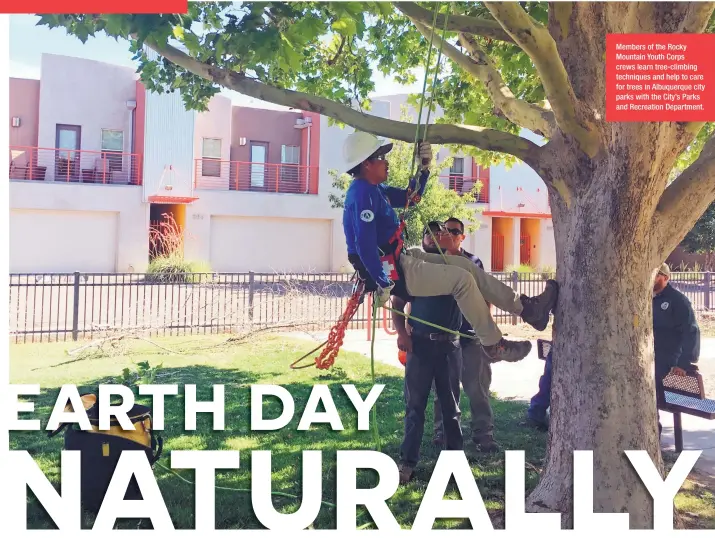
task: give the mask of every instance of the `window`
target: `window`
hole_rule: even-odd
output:
[[[102,129],[101,138],[101,142],[102,158],[107,160],[107,165],[106,170],[111,171],[121,171],[122,167],[124,144],[124,133],[120,130]]]
[[[449,186],[450,190],[454,190],[459,193],[463,193],[464,169],[464,158],[460,158],[454,157],[452,166],[450,167],[449,180],[450,185]]]
[[[283,145],[282,148],[282,158],[281,156],[282,163],[291,164],[300,164],[300,146],[295,146]]]
[[[203,138],[202,143],[202,176],[219,177],[220,175],[221,163],[221,154],[222,140],[217,138]]]
[[[281,166],[281,182],[289,181],[290,182],[297,183],[300,178],[300,167],[298,166],[300,163],[300,146],[283,145],[281,152],[281,163],[287,166]]]

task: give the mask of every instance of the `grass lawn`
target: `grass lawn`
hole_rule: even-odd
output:
[[[77,384],[82,392],[92,390],[100,383],[117,382],[126,367],[133,371],[144,360],[157,369],[154,383],[179,384],[179,395],[165,398],[164,453],[159,463],[168,467],[170,450],[241,450],[241,469],[217,471],[216,486],[251,489],[251,450],[272,451],[272,490],[300,496],[302,489],[302,450],[323,450],[323,501],[335,503],[335,450],[374,450],[373,431],[357,431],[357,415],[340,385],[354,384],[364,399],[372,385],[369,360],[357,354],[341,353],[331,370],[290,370],[288,364],[313,347],[310,342],[269,337],[241,344],[225,344],[226,338],[216,336],[155,339],[162,349],[147,342],[135,340],[115,342],[98,351],[92,349],[69,356],[66,351],[78,347],[78,343],[26,344],[11,346],[11,383],[40,383],[43,393],[37,398],[35,408],[44,428],[61,384]],[[526,403],[494,400],[493,407],[497,439],[505,450],[525,450],[527,491],[535,487],[545,450],[546,434],[520,426]],[[397,459],[403,430],[403,369],[376,363],[376,382],[386,385],[376,404],[382,451]],[[252,384],[282,384],[294,397],[296,413],[289,425],[279,431],[250,432],[250,388]],[[411,528],[439,452],[431,445],[432,404],[427,411],[421,461],[414,482],[399,489],[387,504],[403,528]],[[496,528],[503,528],[504,452],[493,455],[469,455],[474,477]],[[195,488],[159,466],[154,472],[176,529],[194,528]],[[196,384],[198,400],[212,399],[212,384],[225,384],[225,431],[213,431],[211,415],[198,414],[196,431],[184,431],[183,384]],[[62,447],[61,436],[49,439],[44,431],[11,433],[11,449],[28,450],[52,482],[59,488],[59,454]],[[243,529],[264,528],[253,513],[250,493],[216,490],[216,528],[221,529]],[[313,425],[309,431],[296,430],[313,384],[328,384],[345,429],[333,432],[328,424]],[[687,519],[690,528],[715,528],[715,501],[712,494],[690,483],[687,490],[680,493],[675,503],[693,517]],[[30,492],[27,523],[30,529],[57,528]],[[324,504],[313,526],[317,529],[335,529],[335,510]],[[282,512],[293,512],[301,505],[299,500],[275,495],[274,506]],[[438,520],[434,528],[470,528],[467,520]],[[266,400],[263,417],[277,417],[282,410],[279,401]],[[377,476],[368,472],[358,473],[358,487],[373,487]],[[470,439],[468,400],[461,398],[465,439]],[[151,528],[150,522],[121,520],[119,528]],[[371,526],[370,515],[358,509],[358,525]],[[182,476],[193,482],[193,471],[179,470]],[[85,515],[84,528],[91,528],[92,516]],[[150,398],[138,397],[137,402],[151,406]],[[458,491],[448,491],[447,498],[459,499]]]

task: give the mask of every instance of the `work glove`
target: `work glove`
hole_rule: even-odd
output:
[[[432,159],[432,150],[430,142],[423,142],[419,144],[418,155],[419,160],[421,165],[421,169],[424,170],[428,169],[431,163]]]
[[[376,307],[380,308],[389,303],[391,296],[391,291],[395,285],[391,283],[388,287],[384,288],[380,287],[373,293],[373,297]]]

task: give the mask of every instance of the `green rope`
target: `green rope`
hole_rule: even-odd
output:
[[[478,337],[471,335],[466,334],[426,321],[390,307],[383,306],[384,309],[402,316],[409,320],[413,320],[418,322],[457,336],[474,340],[478,340]]]
[[[412,178],[415,174],[415,167],[417,159],[422,114],[429,75],[429,70],[434,38],[436,21],[437,16],[441,3],[436,3],[434,11],[430,41],[425,69],[425,75],[420,102],[415,140],[415,155],[412,160],[412,166],[409,177]],[[432,86],[423,136],[426,137],[430,114],[434,97],[434,92],[445,39],[447,21],[451,5],[448,4],[448,12],[445,20],[440,47],[433,77]],[[377,305],[373,300],[371,351],[371,372],[373,386],[375,383],[375,351],[374,353],[376,335]],[[379,452],[381,444],[378,428],[376,405],[372,408],[374,442]],[[442,253],[446,264],[448,260]]]
[[[437,3],[434,10],[431,35],[425,70],[425,75],[420,102],[415,140],[415,155],[412,161],[412,166],[409,177],[412,178],[415,174],[415,167],[417,158],[422,114],[425,99],[427,84],[429,77],[429,70],[434,38],[436,19],[441,3]],[[447,21],[451,5],[448,4],[448,10],[444,25],[442,32],[442,37],[430,93],[430,98],[423,136],[426,136],[430,114],[434,97],[436,82],[442,55],[442,51],[445,40]],[[378,309],[376,301],[373,301],[372,318],[371,361],[371,372],[373,386],[375,383],[375,347],[377,316]],[[374,442],[379,452],[381,444],[378,428],[376,405],[372,408]],[[442,254],[446,264],[448,259]],[[437,243],[433,235],[433,240]]]
[[[378,309],[377,304],[373,299],[372,308],[372,323],[373,325],[372,330],[371,353],[371,374],[373,387],[375,384],[375,354],[374,349],[375,345],[376,325],[377,315]],[[373,433],[375,444],[377,451],[380,451],[381,447],[381,442],[379,434],[377,418],[376,404],[372,406],[373,429]]]
[[[415,175],[415,167],[418,154],[418,148],[420,131],[420,127],[426,92],[428,77],[431,56],[432,52],[434,35],[435,33],[434,29],[438,12],[439,11],[440,3],[436,3],[433,16],[432,29],[425,68],[425,74],[421,96],[417,122],[417,127],[415,136],[414,149],[415,153],[413,157],[412,165],[410,173],[408,177],[411,178]]]
[[[444,45],[447,25],[451,9],[451,3],[448,3],[447,11],[444,22],[439,50],[431,87],[429,104],[427,110],[427,116],[424,129],[423,139],[426,139],[430,116],[435,93],[436,83]],[[429,63],[429,55],[428,58],[428,66],[426,69],[421,103],[415,144],[415,151],[418,151],[417,143],[418,145],[422,108],[422,104],[424,100]],[[448,264],[447,258],[438,243],[434,234],[430,228],[427,228],[433,240],[446,264]],[[434,28],[436,21],[436,17],[440,4],[436,4],[434,13],[430,43],[430,53],[431,51],[434,34]],[[425,220],[424,215],[417,204],[412,207],[416,208],[421,220]],[[414,172],[411,171],[409,178],[413,178]],[[416,159],[413,159],[413,170]]]
[[[184,482],[191,485],[196,485],[193,481],[187,479],[177,472],[172,469],[165,466],[160,463],[156,462],[155,465],[174,475]],[[234,488],[217,485],[213,487],[218,490],[233,491],[243,493],[252,493],[252,489],[242,488]],[[279,496],[298,500],[302,500],[299,496],[287,493],[275,491],[271,491],[271,496]],[[321,504],[333,509],[337,509],[337,505],[321,499]],[[359,530],[363,529],[371,525],[373,523],[368,523],[356,528]]]

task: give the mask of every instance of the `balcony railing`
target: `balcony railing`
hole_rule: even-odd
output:
[[[488,187],[488,183],[477,177],[471,177],[459,175],[442,175],[439,179],[442,184],[447,188],[461,194],[466,194],[470,193],[476,184],[481,181],[480,193],[475,197],[475,202],[482,203],[488,203],[489,199]]]
[[[97,184],[141,185],[142,181],[141,155],[106,151],[73,150],[50,148],[11,146],[9,178],[13,180],[21,180],[67,182]]]
[[[305,194],[318,194],[318,167],[293,164],[281,164],[216,160],[218,159],[195,159],[195,189],[204,189],[229,190],[274,193]]]

